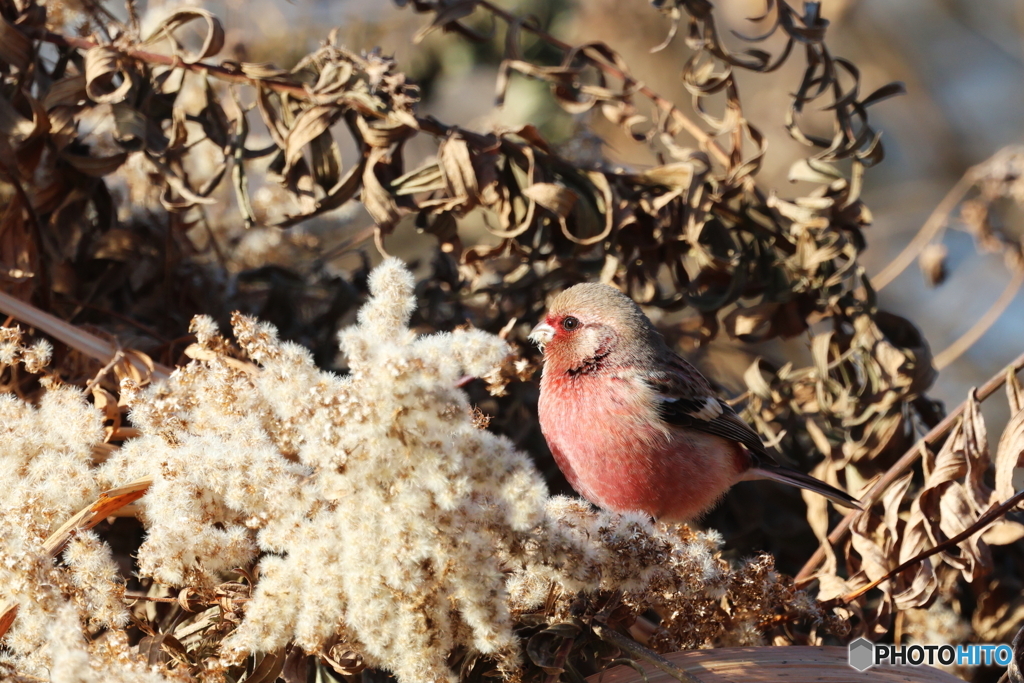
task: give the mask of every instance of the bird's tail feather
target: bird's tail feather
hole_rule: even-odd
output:
[[[794,486],[815,492],[842,506],[857,509],[864,509],[860,501],[843,491],[802,472],[779,466],[772,467],[756,467],[749,470],[745,479],[766,479]]]

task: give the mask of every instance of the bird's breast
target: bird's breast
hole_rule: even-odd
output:
[[[541,426],[557,464],[576,491],[599,506],[618,512],[643,511],[657,518],[671,521],[691,519],[710,507],[737,480],[737,445],[714,435],[666,426],[657,413],[653,392],[643,381],[625,376],[605,375],[570,378],[562,376],[542,380],[539,410]]]

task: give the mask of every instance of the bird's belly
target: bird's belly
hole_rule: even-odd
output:
[[[660,520],[683,521],[695,518],[712,506],[736,481],[744,454],[736,443],[698,431],[665,428],[658,416],[616,381],[585,388],[571,385],[542,393],[541,426],[558,465],[576,491],[600,507],[618,512],[643,511]]]

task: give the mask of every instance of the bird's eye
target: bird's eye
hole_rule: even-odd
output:
[[[581,323],[576,317],[568,316],[562,320],[561,324],[564,330],[568,331],[572,331],[580,327]]]

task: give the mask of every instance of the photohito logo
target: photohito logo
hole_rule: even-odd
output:
[[[875,644],[864,638],[859,638],[849,644],[849,665],[859,671],[864,671],[873,666],[885,663],[895,666],[946,665],[964,665],[973,666],[988,665],[1007,666],[1013,657],[1010,645],[979,644],[943,645],[895,645]]]

